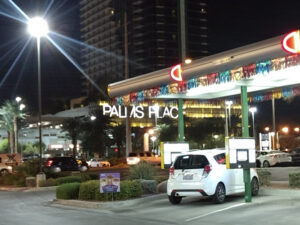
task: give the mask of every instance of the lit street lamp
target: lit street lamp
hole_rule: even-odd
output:
[[[152,150],[153,148],[152,152],[156,151],[155,150],[154,143],[156,140],[157,139],[156,136],[152,136],[150,139],[152,140],[153,145]]]
[[[41,91],[41,69],[40,48],[40,38],[47,35],[49,30],[49,28],[47,23],[43,18],[39,17],[31,18],[28,22],[28,31],[32,36],[36,38],[37,42],[37,49],[38,69],[38,106],[39,108],[38,113],[38,117],[39,137],[39,143],[40,163],[40,172],[42,172],[42,127],[41,118],[42,112]]]
[[[254,114],[257,110],[257,108],[255,107],[250,107],[249,110],[251,112],[252,116],[252,123],[253,133],[253,137],[255,137],[255,133],[254,118]]]

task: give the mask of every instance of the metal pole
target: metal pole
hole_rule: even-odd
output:
[[[129,77],[129,73],[128,56],[128,37],[127,24],[127,20],[126,5],[127,1],[125,1],[124,14],[124,57],[125,75],[125,79],[128,79]],[[131,132],[131,127],[129,115],[127,115],[126,120],[126,157],[132,151]]]
[[[273,95],[272,100],[272,120],[273,124],[274,140],[274,149],[277,149],[278,143],[279,145],[279,140],[276,134],[276,127],[275,112],[275,99]]]
[[[242,112],[242,133],[243,137],[249,137],[248,120],[248,103],[247,92],[247,88],[246,86],[242,86],[241,89],[241,94]],[[252,201],[251,190],[250,171],[250,169],[243,169],[243,173],[245,186],[245,202],[250,202]]]
[[[228,137],[229,133],[228,126],[228,120],[227,109],[227,105],[225,101],[225,138]]]
[[[231,128],[231,104],[229,104],[228,111],[228,118],[229,128]]]
[[[42,109],[41,92],[41,67],[40,50],[40,39],[41,38],[37,37],[37,49],[38,67],[38,118],[39,136],[39,160],[40,172],[42,172],[42,125],[41,121]]]
[[[254,120],[254,112],[252,112],[252,121],[253,135],[254,139],[255,137],[255,126],[254,123],[255,125]]]
[[[185,25],[186,21],[185,16],[185,0],[179,0],[180,14],[180,20],[181,48],[181,62],[184,62],[186,57],[186,34]],[[184,125],[183,106],[183,99],[179,98],[178,101],[178,126],[179,142],[184,142]]]
[[[178,128],[179,138],[179,142],[184,142],[184,125],[183,108],[183,100],[184,99],[180,98],[178,100]]]
[[[181,43],[181,61],[184,62],[186,58],[186,37],[185,20],[186,22],[185,15],[185,0],[179,0],[180,8],[180,25]]]

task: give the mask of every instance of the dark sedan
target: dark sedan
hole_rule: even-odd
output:
[[[43,168],[45,172],[60,173],[58,172],[65,171],[80,171],[82,172],[87,171],[88,167],[83,163],[79,163],[75,158],[71,157],[54,157],[52,158],[48,158]]]
[[[300,147],[296,147],[298,148],[295,148],[290,151],[290,155],[292,159],[292,165],[296,166],[300,166]]]

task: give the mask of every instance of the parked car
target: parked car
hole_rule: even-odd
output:
[[[160,157],[155,155],[151,152],[130,152],[127,158],[127,164],[130,165],[135,165],[142,161],[145,161],[151,164],[158,165],[160,165],[161,161],[161,159]]]
[[[291,149],[290,154],[292,162],[292,165],[299,166],[300,164],[300,147],[295,148]]]
[[[3,176],[9,173],[12,173],[12,166],[11,166],[0,164],[0,176]]]
[[[94,158],[90,160],[87,163],[89,167],[110,167],[110,162],[106,160],[99,158]]]
[[[273,166],[282,165],[290,165],[292,161],[292,157],[288,153],[280,151],[274,150],[270,150],[268,151],[259,151],[257,152],[256,163],[257,167],[264,167],[264,168]]]
[[[216,203],[220,203],[224,202],[227,195],[244,192],[243,169],[226,169],[225,150],[215,150],[198,150],[177,156],[177,157],[170,168],[169,177],[167,184],[167,192],[169,200],[172,204],[179,204],[184,196],[211,196]],[[257,173],[254,169],[250,169],[251,179],[251,190],[253,196],[258,195],[259,189],[259,182]]]
[[[80,165],[75,158],[71,157],[54,157],[52,158],[48,158],[43,168],[44,171],[47,172],[58,173],[62,171],[79,171],[84,172],[88,170],[88,167],[85,165],[81,163]]]
[[[8,173],[12,173],[12,165],[17,165],[14,163],[12,163],[7,160],[8,159],[4,160],[5,157],[4,154],[1,154],[0,157],[0,176],[2,176],[8,174]]]

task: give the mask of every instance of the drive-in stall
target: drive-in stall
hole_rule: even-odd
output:
[[[108,85],[108,92],[116,104],[130,104],[137,105],[141,103],[146,99],[177,99],[181,100],[194,99],[198,99],[208,101],[214,99],[222,99],[225,103],[226,97],[241,103],[242,107],[242,136],[245,138],[249,137],[248,118],[248,103],[274,99],[278,98],[295,96],[300,94],[300,76],[296,75],[300,73],[300,58],[298,54],[300,51],[300,38],[299,31],[295,31],[285,35],[280,36],[221,53],[195,60],[191,64],[185,65],[179,65],[150,73]],[[245,180],[246,195],[245,197],[246,201],[251,201],[250,184],[250,180]],[[182,104],[178,104],[178,121],[182,112]],[[240,151],[238,155],[242,160],[245,156],[245,152]],[[245,168],[244,172],[249,174],[249,169]],[[184,123],[178,122],[179,125],[184,127]]]

